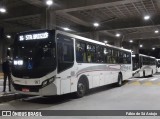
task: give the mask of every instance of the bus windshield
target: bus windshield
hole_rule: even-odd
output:
[[[42,40],[40,39],[41,40],[29,41],[19,41],[15,42],[14,46],[13,57],[13,63],[12,72],[13,76],[20,78],[38,78],[42,77],[47,74],[55,70],[56,66],[56,45],[53,39]]]

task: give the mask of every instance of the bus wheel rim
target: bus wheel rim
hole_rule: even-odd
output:
[[[84,84],[80,83],[78,85],[78,94],[80,95],[84,95],[85,91],[85,87]]]

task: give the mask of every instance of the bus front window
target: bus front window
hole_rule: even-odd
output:
[[[12,72],[13,76],[21,78],[25,77],[30,78],[38,78],[42,77],[47,74],[55,70],[56,66],[56,49],[55,51],[56,46],[55,42],[53,42],[49,40],[38,40],[34,41],[20,41],[16,42],[15,47],[14,45],[14,50],[13,54],[14,60],[15,63],[13,63]],[[20,65],[17,63],[21,61],[21,65]]]

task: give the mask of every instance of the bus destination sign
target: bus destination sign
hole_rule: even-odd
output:
[[[28,34],[24,35],[20,35],[19,37],[19,41],[30,40],[34,40],[47,39],[49,37],[49,33],[48,32],[44,32],[42,33]]]

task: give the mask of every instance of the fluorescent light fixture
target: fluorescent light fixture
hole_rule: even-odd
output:
[[[157,30],[155,30],[155,33],[159,33],[159,31]]]
[[[11,50],[10,46],[8,49],[9,50]]]
[[[70,29],[66,27],[64,27],[63,30],[68,31],[70,31]]]
[[[96,22],[92,25],[95,27],[99,27],[99,23]]]
[[[154,46],[152,49],[153,50],[155,50]]]
[[[46,3],[49,7],[50,6],[53,4],[53,1],[51,0],[47,0]]]
[[[122,34],[118,33],[117,32],[116,37],[120,37],[121,35]]]
[[[6,9],[4,8],[0,8],[0,12],[2,13],[6,13]]]
[[[140,45],[141,49],[143,46],[141,43]]]
[[[133,40],[128,41],[131,43],[133,43]]]
[[[5,36],[9,39],[12,37],[9,35]]]
[[[147,14],[145,17],[144,15],[144,20],[149,20],[150,18],[149,14],[148,16]]]

